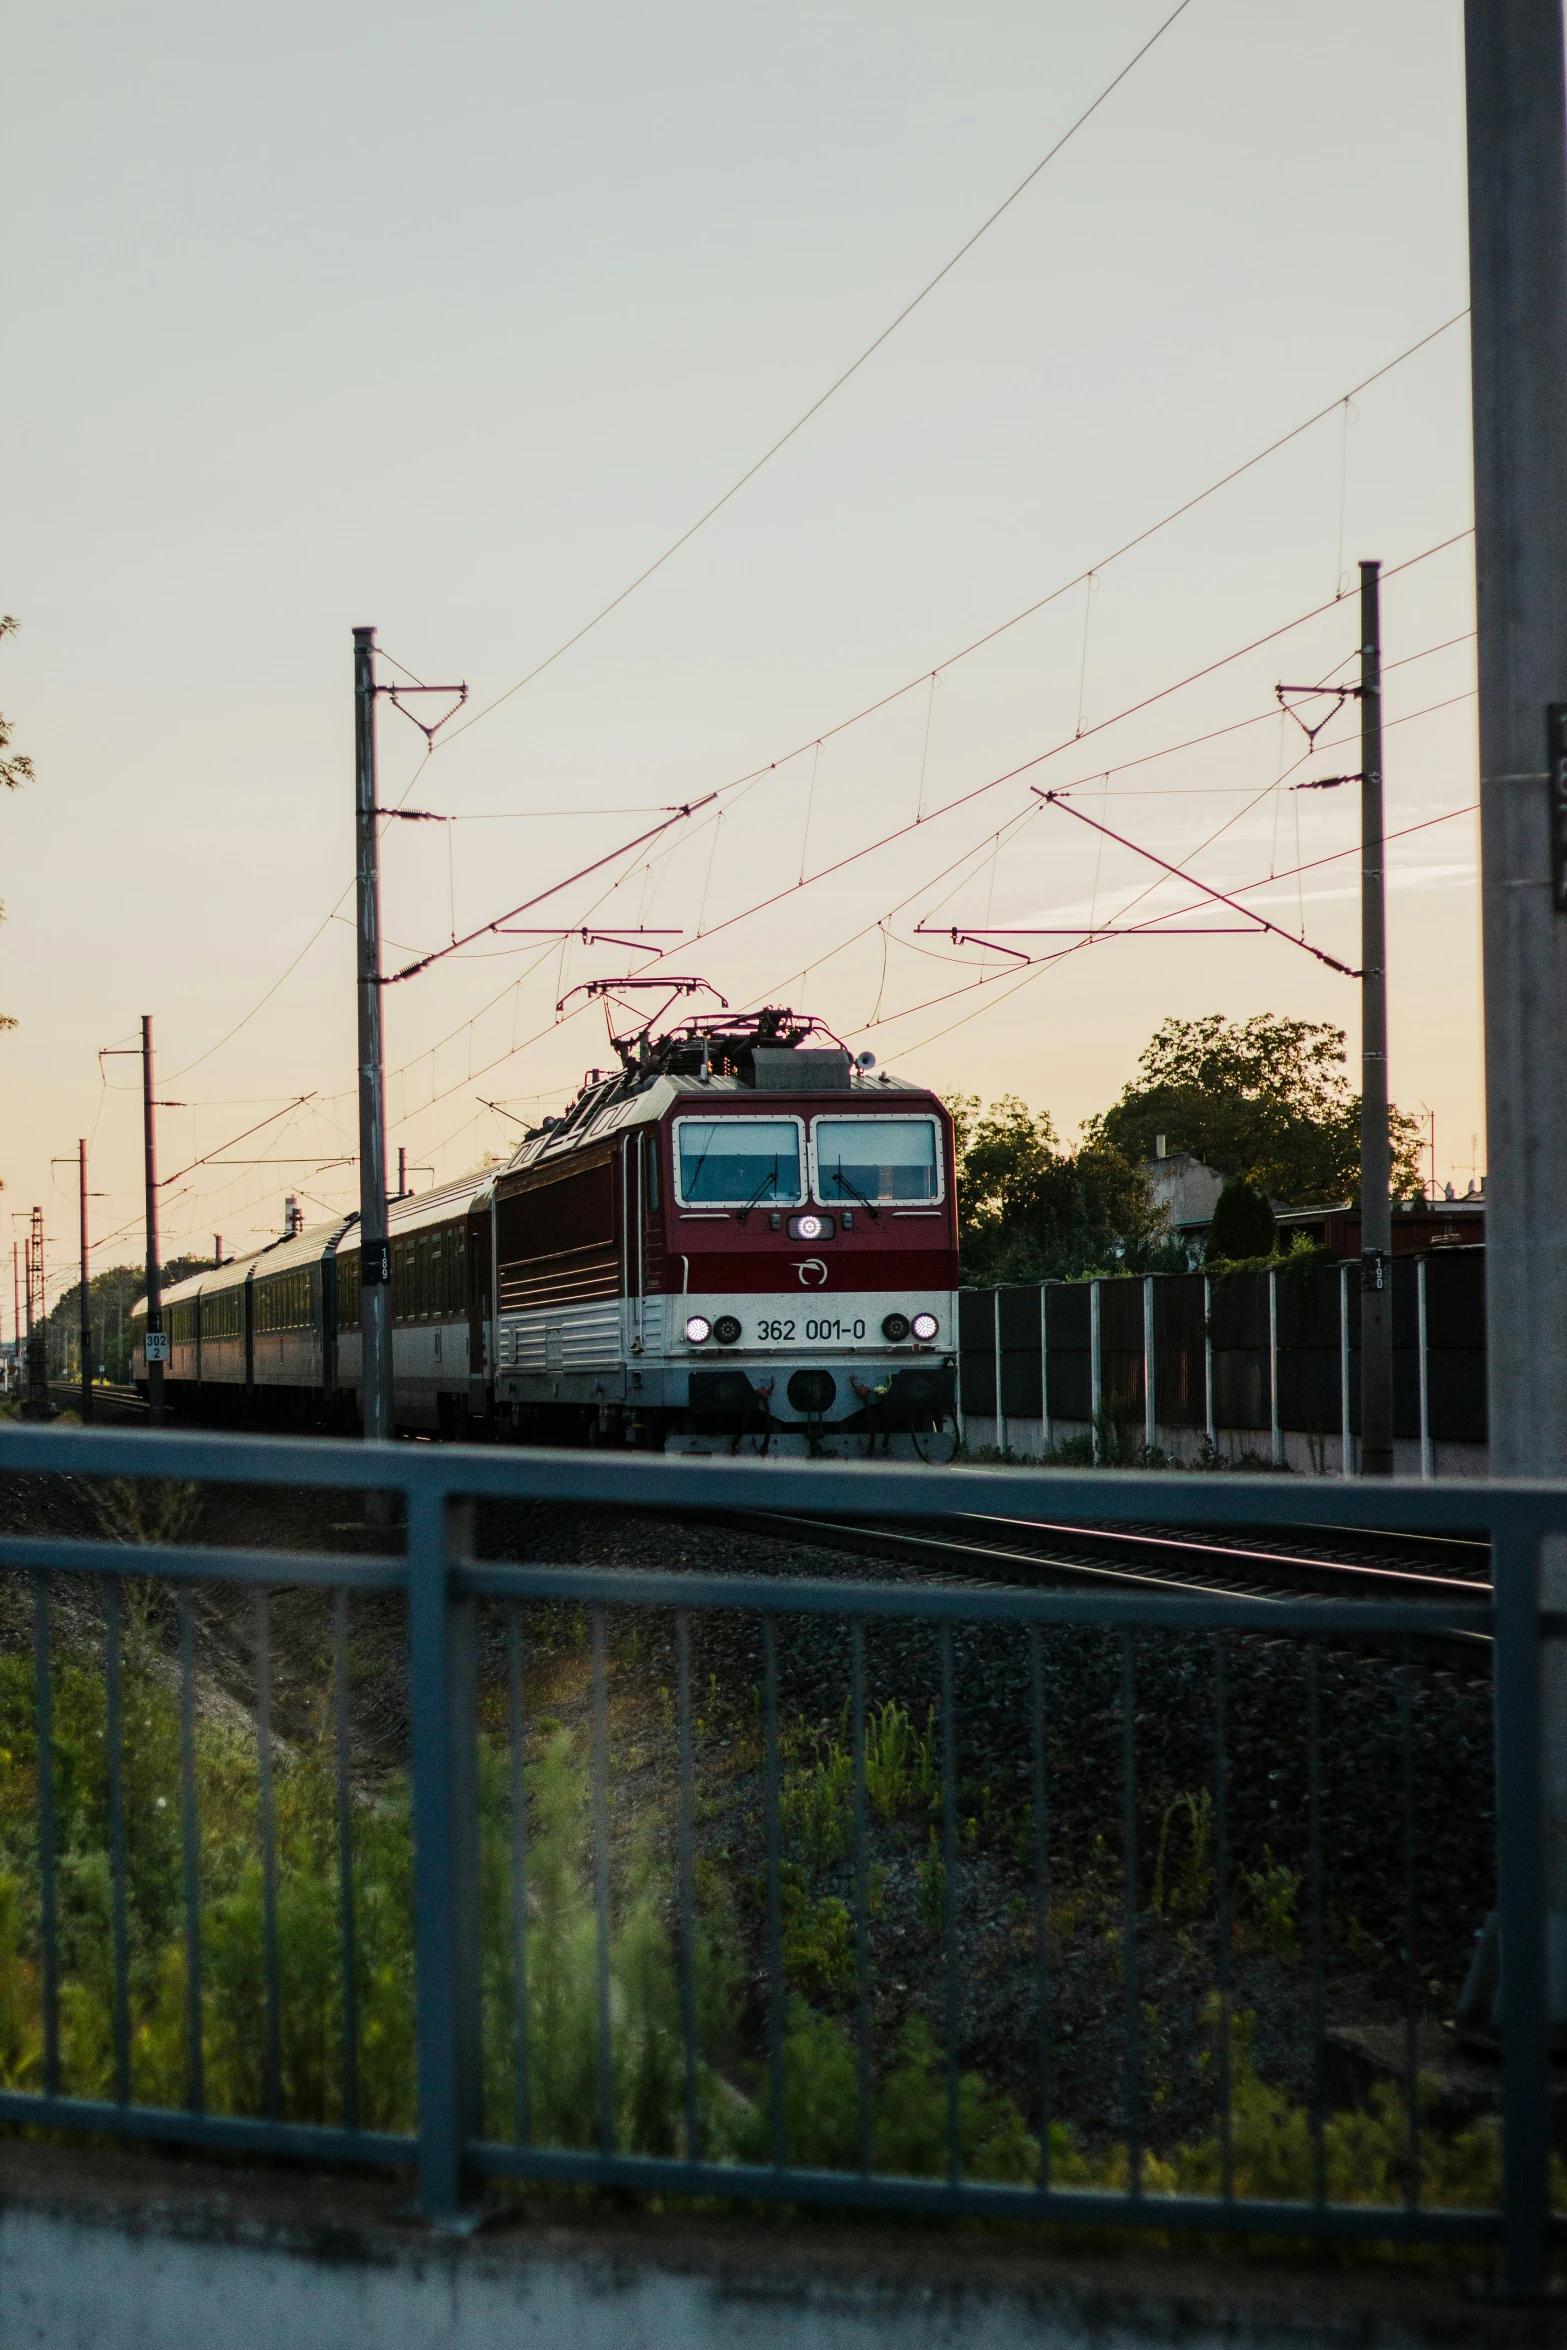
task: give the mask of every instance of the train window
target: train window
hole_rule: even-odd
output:
[[[660,1206],[660,1177],[658,1137],[656,1132],[646,1132],[642,1138],[643,1162],[643,1204],[646,1212],[657,1212]]]
[[[934,1202],[940,1198],[940,1161],[934,1120],[922,1117],[866,1117],[823,1117],[815,1120],[813,1136],[816,1196],[824,1202],[909,1203]]]
[[[676,1121],[678,1196],[684,1205],[717,1204],[740,1207],[768,1202],[798,1203],[804,1197],[801,1180],[802,1124],[793,1118],[724,1117],[716,1119],[687,1118]]]
[[[337,1259],[337,1323],[340,1331],[358,1326],[360,1318],[360,1255],[356,1249],[345,1256],[340,1254]]]

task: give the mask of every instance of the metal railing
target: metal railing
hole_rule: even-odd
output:
[[[1542,2289],[1552,2240],[1541,1770],[1541,1642],[1564,1629],[1537,1598],[1542,1538],[1567,1531],[1567,1489],[1532,1484],[1343,1486],[1328,1480],[677,1461],[634,1456],[16,1428],[0,1434],[0,1469],[13,1478],[143,1479],[400,1496],[406,1547],[375,1556],[5,1534],[0,1581],[30,1576],[36,1783],[37,2086],[0,2088],[0,2120],[49,2129],[416,2169],[425,2214],[456,2219],[493,2178],[1087,2225],[1497,2246],[1513,2293]],[[1386,1791],[1389,1870],[1403,1869],[1406,2157],[1400,2201],[1335,2200],[1328,2192],[1323,1891],[1335,1857],[1318,1768],[1317,1658],[1394,1651],[1406,1692],[1425,1641],[1488,1636],[1494,1684],[1496,1906],[1505,1983],[1498,2051],[1503,2190],[1494,2208],[1432,2208],[1422,2194],[1413,1943],[1416,1775],[1404,1702],[1400,1776]],[[475,1555],[474,1505],[522,1501],[677,1514],[756,1507],[858,1520],[984,1511],[1060,1521],[1344,1527],[1489,1534],[1494,1581],[1468,1605],[1020,1588],[498,1561]],[[1239,2192],[1231,2102],[1236,1782],[1227,1743],[1226,1664],[1257,1635],[1298,1643],[1307,1705],[1305,2003],[1310,2019],[1312,2184],[1297,2197]],[[1214,2041],[1216,2192],[1172,2191],[1153,2160],[1139,1953],[1150,1928],[1140,1822],[1138,1674],[1161,1642],[1205,1640],[1203,1719],[1212,1729],[1211,1953],[1221,2024]],[[1119,2183],[1062,2179],[1052,2080],[1057,1835],[1051,1816],[1050,1642],[1091,1636],[1110,1648],[1105,1718],[1118,1775]],[[969,1846],[958,1798],[971,1695],[955,1683],[955,1643],[968,1637],[1012,1658],[1018,1784],[1028,1792],[1015,1852],[1017,1932],[1032,1949],[1032,2130],[1008,2176],[976,2176],[964,2149]],[[939,1965],[931,1983],[942,2154],[916,2175],[879,2168],[875,1821],[867,1774],[875,1644],[923,1641],[931,1672],[929,1858],[917,1864]],[[354,1852],[366,1801],[352,1783],[350,1610],[405,1605],[416,2119],[407,2127],[367,2127],[360,2083],[362,1986]],[[796,2019],[785,1977],[791,1658],[803,1626],[845,1664],[839,1777],[847,1943],[837,2024],[853,2115],[848,2153],[798,2161],[789,2079]],[[279,1773],[269,1608],[309,1591],[332,1596],[320,1736],[337,1848],[335,2118],[300,2120],[286,2111],[280,1962]],[[261,1972],[257,2112],[220,2111],[209,2081],[198,1613],[226,1585],[251,1589]],[[550,1608],[580,1620],[585,1933],[594,2043],[568,2142],[544,2142],[529,2112],[543,2029],[529,1981],[538,1935],[525,1755],[547,1728],[529,1691],[529,1623]],[[747,1626],[758,1673],[751,1746],[725,1779],[755,1830],[757,1911],[750,2139],[714,2152],[700,2019],[706,1812],[692,1652],[716,1627]],[[631,1616],[662,1627],[673,1679],[651,1761],[667,1797],[661,1908],[673,1965],[669,2122],[656,2146],[626,2125],[612,1947],[626,1861],[610,1822],[619,1636]],[[186,2094],[180,2104],[138,2100],[127,1839],[139,1833],[127,1787],[125,1590],[164,1592],[164,1679],[177,1690],[178,1944]],[[74,2094],[63,2047],[58,1613],[82,1576],[100,1582],[102,1631],[71,1651],[102,1679],[103,1806],[112,2094]],[[507,2036],[515,2098],[497,2127],[494,2035]],[[506,1967],[485,1972],[501,1915]],[[506,1757],[481,1788],[481,1750]]]

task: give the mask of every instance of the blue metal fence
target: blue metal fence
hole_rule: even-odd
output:
[[[399,1497],[406,1535],[377,1557],[4,1535],[0,1569],[31,1576],[36,1696],[42,2087],[0,2091],[0,2120],[183,2145],[416,2168],[426,2215],[452,2222],[492,2178],[1112,2226],[1496,2245],[1513,2292],[1539,2291],[1548,2273],[1550,2132],[1542,1834],[1541,1641],[1567,1631],[1538,1601],[1541,1540],[1567,1531],[1567,1489],[1541,1484],[1353,1486],[1303,1479],[942,1471],[890,1466],[661,1460],[650,1457],[19,1428],[0,1435],[0,1473],[370,1492]],[[1218,1966],[1228,1999],[1224,1642],[1257,1633],[1297,1640],[1313,1660],[1322,1641],[1402,1645],[1479,1630],[1493,1643],[1497,1910],[1505,1981],[1499,2053],[1505,2190],[1497,2211],[1424,2207],[1414,2158],[1401,2204],[1373,2206],[1329,2199],[1322,2157],[1320,1883],[1311,1885],[1313,2002],[1318,2040],[1315,2196],[1267,2201],[1234,2192],[1224,2032],[1223,2185],[1216,2195],[1153,2193],[1143,2182],[1133,1679],[1137,1642],[1156,1635],[1211,1635],[1217,1700]],[[1014,1588],[506,1563],[475,1556],[474,1504],[523,1500],[678,1513],[756,1508],[854,1520],[920,1518],[972,1509],[1029,1520],[1484,1532],[1491,1539],[1493,1582],[1469,1604]],[[486,2136],[482,2036],[478,1610],[497,1604],[507,1622],[514,1964],[522,1986],[526,1946],[521,1610],[561,1600],[585,1610],[590,1635],[592,1824],[598,2046],[593,2145],[535,2144],[528,2128],[527,1998],[516,2004],[518,2108],[511,2137]],[[1124,1777],[1125,2190],[1065,2185],[1051,2178],[1042,1639],[1069,1627],[1093,1627],[1120,1643]],[[964,1956],[958,1897],[953,1635],[967,1626],[1007,1627],[1031,1657],[1032,1879],[1039,2041],[1039,2175],[1029,2183],[963,2175],[957,2015]],[[935,1694],[948,2153],[943,2176],[886,2176],[874,2167],[870,2107],[865,1634],[887,1621],[926,1627],[941,1665]],[[841,1628],[851,1662],[854,2020],[860,2122],[857,2160],[835,2169],[791,2162],[784,2119],[778,1626],[822,1619]],[[765,1841],[765,2029],[771,2160],[708,2160],[697,2111],[691,1627],[738,1616],[761,1628],[760,1755]],[[680,1968],[681,2123],[676,2150],[655,2155],[618,2145],[611,2066],[606,1610],[672,1618],[679,1664],[669,1731],[678,1796],[674,1912]],[[300,2123],[282,2112],[268,1595],[310,1585],[330,1592],[344,2018],[340,2123]],[[250,2116],[209,2110],[204,2086],[193,1592],[206,1583],[250,1586],[254,1607],[265,1971],[265,2111]],[[402,1593],[407,1616],[418,2124],[409,2134],[360,2127],[347,1717],[347,1607],[355,1594]],[[131,1574],[172,1587],[177,1625],[188,2095],[178,2110],[133,2101],[128,1997],[121,1589]],[[102,1577],[115,2096],[85,2099],[62,2082],[50,1601],[65,1576]],[[1411,2146],[1420,2127],[1411,2007],[1406,2088]],[[1312,1850],[1322,1847],[1312,1715]],[[1404,1849],[1409,1871],[1410,1764],[1406,1735]]]

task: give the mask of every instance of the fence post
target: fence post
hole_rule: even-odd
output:
[[[998,1452],[1006,1452],[1006,1439],[1002,1382],[1003,1372],[1000,1305],[1001,1290],[999,1283],[993,1292],[994,1366],[996,1442]]]
[[[1047,1460],[1052,1451],[1048,1356],[1047,1304],[1048,1285],[1042,1281],[1039,1290],[1040,1332],[1041,1404],[1042,1454]]]
[[[470,2197],[465,2147],[482,2132],[480,2020],[476,1674],[474,1600],[453,1590],[453,1570],[472,1554],[472,1504],[448,1495],[432,1473],[407,1490],[407,1513],[420,2205],[427,2220],[448,2226],[460,2222]]]
[[[1271,1449],[1271,1458],[1275,1467],[1283,1463],[1283,1450],[1279,1395],[1278,1355],[1277,1274],[1271,1267],[1267,1275],[1268,1291]]]
[[[1549,2274],[1549,2163],[1550,2139],[1541,1713],[1541,1648],[1539,1614],[1540,1530],[1536,1523],[1503,1507],[1492,1526],[1494,1727],[1496,1780],[1498,1899],[1501,1952],[1500,2041],[1504,2138],[1503,2240],[1505,2289],[1512,2297],[1533,2298],[1546,2292]]]
[[[1420,1474],[1425,1481],[1434,1476],[1433,1449],[1430,1428],[1428,1362],[1427,1277],[1428,1259],[1422,1255],[1417,1260],[1417,1326]]]
[[[1097,1464],[1101,1456],[1102,1366],[1100,1282],[1096,1279],[1090,1282],[1090,1311],[1091,1459]]]
[[[1143,1281],[1143,1341],[1145,1397],[1145,1448],[1151,1452],[1156,1442],[1155,1319],[1154,1277],[1146,1274]]]
[[[1341,1476],[1347,1478],[1353,1475],[1351,1412],[1349,1313],[1349,1265],[1345,1263],[1340,1265],[1339,1296],[1341,1412]]]
[[[1205,1408],[1206,1437],[1211,1451],[1217,1451],[1215,1417],[1213,1341],[1212,1328],[1212,1291],[1211,1278],[1205,1273],[1203,1277]]]

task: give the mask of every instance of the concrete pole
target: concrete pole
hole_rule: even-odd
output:
[[[1567,1476],[1567,1220],[1561,1213],[1561,1170],[1567,1162],[1567,1061],[1559,1045],[1567,1018],[1567,918],[1554,911],[1545,734],[1547,704],[1567,699],[1567,114],[1561,0],[1466,0],[1465,14],[1487,1124],[1487,1321],[1491,1473]],[[1553,2023],[1567,2023],[1567,1652],[1559,1642],[1545,1649],[1544,1775],[1550,2010]],[[1541,1565],[1546,1604],[1567,1604],[1567,1545],[1553,1540]]]
[[[79,1301],[81,1412],[83,1424],[91,1424],[93,1417],[92,1352],[89,1279],[87,1143],[84,1137],[79,1142],[80,1297]]]
[[[357,974],[360,1137],[361,1357],[361,1411],[364,1437],[384,1441],[393,1435],[393,1376],[387,1219],[375,709],[374,628],[354,628],[356,787]]]
[[[1379,562],[1361,563],[1361,817],[1362,1079],[1361,1102],[1361,1474],[1369,1476],[1393,1474],[1390,1169],[1381,692]]]

